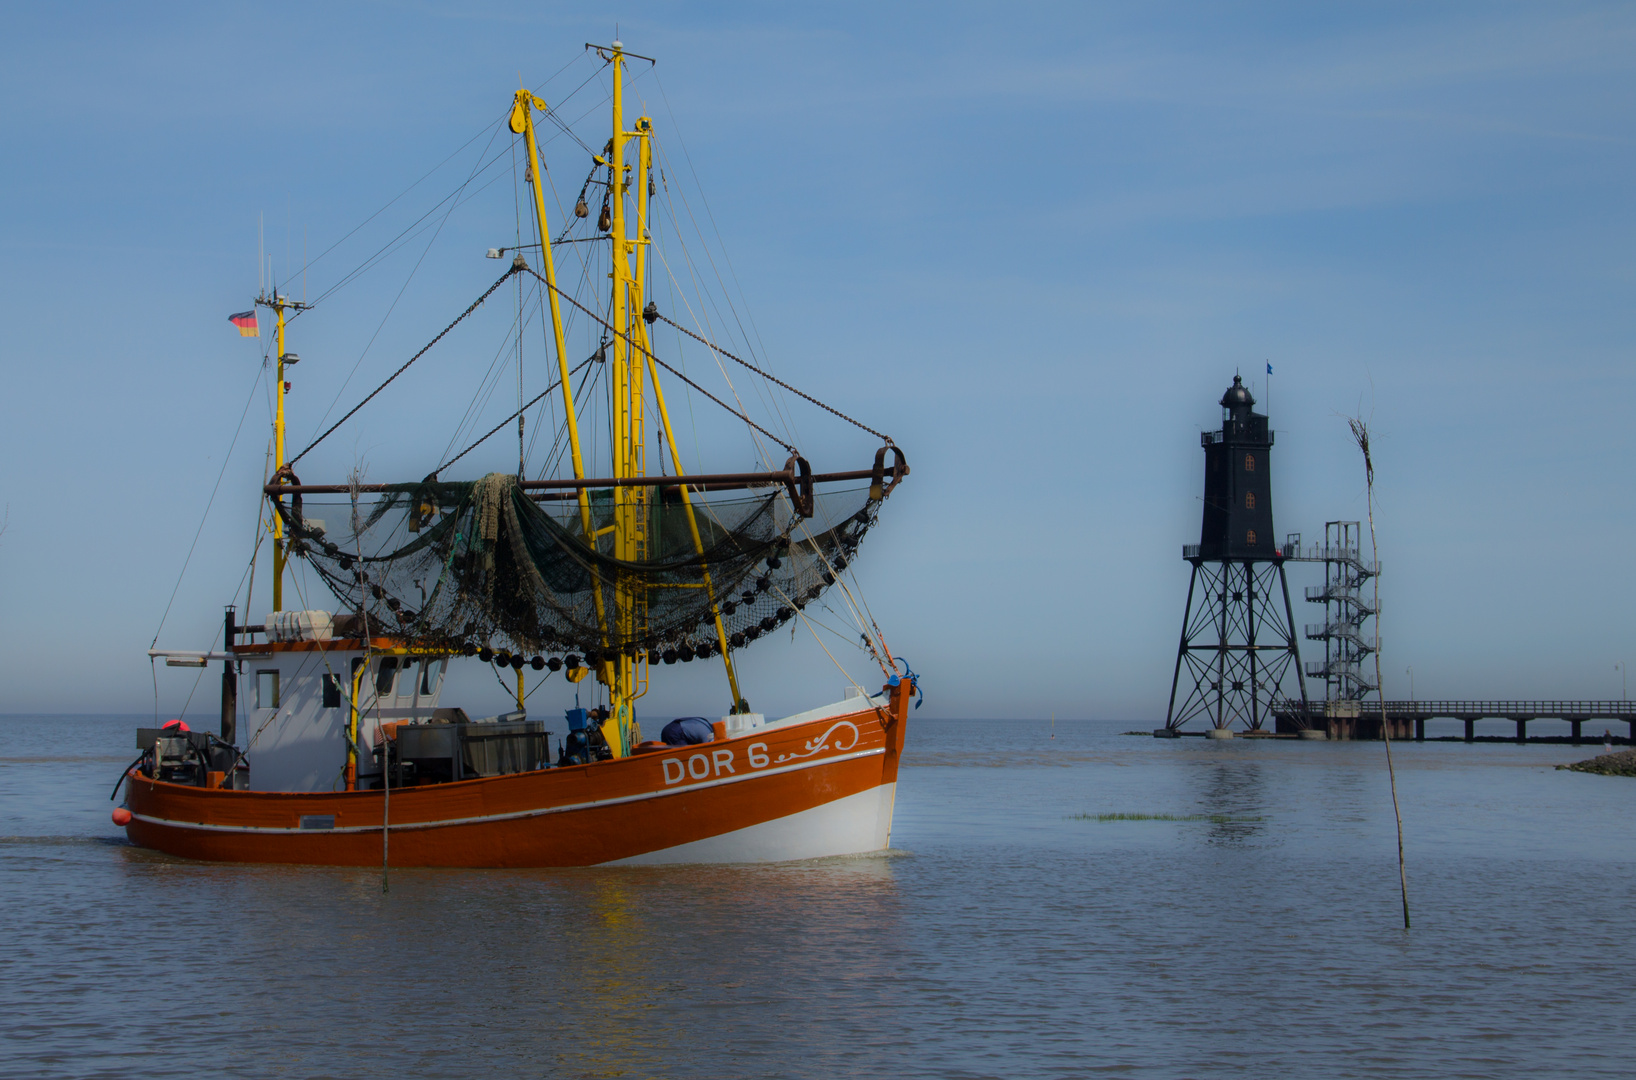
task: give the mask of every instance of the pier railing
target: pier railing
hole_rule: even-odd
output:
[[[1566,700],[1511,701],[1489,700],[1418,700],[1396,701],[1389,700],[1385,702],[1387,713],[1424,717],[1530,719],[1566,719],[1601,717],[1625,719],[1636,716],[1636,701],[1588,701]],[[1379,704],[1365,703],[1365,707],[1374,707],[1378,712]]]
[[[1412,719],[1448,718],[1453,719],[1560,719],[1564,720],[1602,718],[1626,720],[1636,718],[1636,701],[1544,700],[1513,701],[1501,700],[1386,700],[1365,699],[1354,703],[1362,714],[1379,714],[1383,704],[1388,716]],[[1296,713],[1302,710],[1300,702],[1281,699],[1274,703],[1274,711]],[[1314,715],[1323,716],[1325,701],[1313,700],[1308,711]]]
[[[1463,722],[1465,741],[1476,741],[1476,723],[1482,719],[1514,722],[1517,742],[1530,741],[1526,727],[1532,721],[1549,720],[1567,722],[1572,728],[1567,740],[1579,744],[1585,722],[1615,722],[1629,725],[1628,735],[1616,740],[1636,744],[1636,700],[1573,700],[1432,699],[1331,701],[1313,700],[1307,703],[1279,698],[1270,707],[1280,733],[1326,728],[1332,738],[1380,738],[1382,714],[1394,738],[1424,739],[1427,720],[1450,719]],[[1564,741],[1560,735],[1536,736],[1547,741]]]
[[[1286,543],[1280,550],[1284,558],[1289,561],[1340,562],[1354,567],[1366,577],[1380,573],[1380,563],[1364,560],[1360,548],[1318,544],[1304,545]]]

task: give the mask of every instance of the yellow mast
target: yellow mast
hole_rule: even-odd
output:
[[[285,317],[283,305],[277,302],[275,285],[276,336],[277,372],[275,427],[275,476],[279,475],[285,464],[285,429],[284,400],[286,391],[285,368]],[[273,611],[282,611],[282,582],[285,560],[284,544],[281,514],[275,512],[272,516],[273,538]]]
[[[648,197],[652,167],[652,119],[640,116],[634,130],[626,131],[623,116],[624,50],[618,40],[603,54],[612,68],[612,130],[605,158],[596,157],[608,170],[611,300],[610,403],[612,475],[616,480],[645,476],[644,432],[645,382],[651,380],[676,475],[684,475],[643,319],[647,265],[645,248],[649,244]],[[585,478],[546,213],[532,109],[546,110],[546,103],[525,89],[518,89],[510,119],[511,131],[525,136],[538,231],[558,359],[575,479]],[[646,654],[609,656],[606,650],[597,667],[598,680],[609,688],[609,716],[602,730],[616,757],[627,755],[639,736],[632,703],[646,691]],[[612,488],[614,558],[637,563],[648,557],[650,489],[616,484]],[[600,587],[595,590],[598,621],[612,641],[627,642],[642,636],[646,605],[645,585],[631,580],[615,580],[615,611],[605,612]],[[713,586],[707,570],[705,580],[736,713],[741,696]],[[587,489],[577,492],[586,542],[597,546]],[[680,491],[695,548],[702,553],[703,543],[686,486]],[[637,194],[634,236],[628,226],[625,197],[634,185]],[[634,184],[627,178],[626,143],[638,140]]]
[[[640,311],[640,284],[631,268],[630,257],[645,239],[628,237],[624,197],[630,186],[625,165],[625,142],[634,137],[646,144],[647,124],[638,124],[642,130],[626,132],[623,119],[623,81],[624,55],[621,42],[614,41],[611,48],[612,102],[612,129],[609,147],[609,179],[612,288],[612,374],[614,447],[613,474],[616,479],[634,478],[644,474],[642,405],[644,400],[641,367],[632,363],[630,340],[633,322]],[[610,716],[603,729],[611,746],[629,751],[634,725],[633,704],[644,658],[621,654],[611,664],[603,664],[597,673],[610,690]],[[614,486],[615,558],[632,562],[645,558],[648,492],[644,488]],[[616,619],[619,639],[627,641],[634,637],[646,593],[630,581],[616,581]]]
[[[302,311],[308,308],[307,304],[291,300],[278,292],[275,285],[270,294],[259,295],[255,304],[275,310],[276,316],[276,401],[274,423],[275,461],[274,482],[283,483],[282,473],[286,464],[285,425],[286,362],[298,359],[287,353],[285,348],[286,310]],[[272,515],[271,528],[273,539],[273,561],[272,606],[274,611],[282,611],[282,578],[287,559],[281,516],[276,512]],[[282,505],[282,496],[277,501]]]
[[[644,115],[637,120],[633,131],[623,131],[622,101],[623,50],[620,41],[612,43],[612,128],[610,180],[614,312],[612,322],[620,332],[615,335],[616,436],[624,448],[624,462],[615,461],[616,476],[644,476],[644,368],[653,388],[675,475],[685,475],[654,360],[643,313],[647,271],[646,248],[651,242],[648,216],[652,179],[652,120]],[[647,557],[648,504],[651,488],[615,488],[614,494],[624,512],[617,515],[620,558],[635,561]],[[716,600],[713,583],[707,568],[703,576],[733,701],[731,712],[739,712],[742,698],[729,647],[727,630]],[[635,184],[637,215],[635,237],[627,235],[623,195],[630,185],[625,183],[624,142],[639,139]],[[634,660],[622,659],[615,693],[627,702],[646,692],[645,656]],[[686,485],[679,490],[695,549],[703,554],[702,539]],[[622,595],[622,616],[634,624],[646,600],[636,589]],[[631,343],[643,354],[640,361],[632,355]]]

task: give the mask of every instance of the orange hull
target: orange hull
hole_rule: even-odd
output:
[[[133,843],[183,857],[215,861],[380,866],[385,838],[392,866],[481,867],[577,866],[622,861],[764,861],[876,849],[886,846],[911,686],[906,682],[890,690],[889,706],[794,724],[769,726],[725,741],[648,752],[613,761],[392,790],[389,805],[382,792],[286,793],[211,789],[154,781],[133,770],[126,780],[127,834]]]

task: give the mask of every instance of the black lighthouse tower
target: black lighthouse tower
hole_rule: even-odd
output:
[[[1211,728],[1260,730],[1271,714],[1274,700],[1288,696],[1282,684],[1293,669],[1304,716],[1306,696],[1284,566],[1284,555],[1275,543],[1270,480],[1270,451],[1274,441],[1266,416],[1253,412],[1255,401],[1237,374],[1222,400],[1222,429],[1200,434],[1206,460],[1201,542],[1183,547],[1192,572],[1165,729],[1173,733],[1194,719],[1204,719]]]

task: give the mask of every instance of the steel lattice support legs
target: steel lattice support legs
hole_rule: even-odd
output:
[[[1307,699],[1284,568],[1281,561],[1208,561],[1194,557],[1188,597],[1165,726],[1175,731],[1196,718],[1205,718],[1211,727],[1259,730],[1272,715],[1274,701],[1295,696],[1285,693],[1283,683],[1293,670],[1304,714]]]

